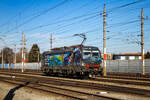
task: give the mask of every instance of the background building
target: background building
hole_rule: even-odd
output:
[[[108,60],[112,60],[113,59],[113,55],[111,53],[107,53],[106,59]],[[103,59],[103,54],[101,54],[101,55]]]
[[[113,56],[113,60],[134,60],[141,59],[141,53],[126,53],[124,54],[114,54]]]

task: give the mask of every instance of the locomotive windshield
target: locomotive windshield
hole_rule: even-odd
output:
[[[100,57],[99,51],[84,51],[83,49],[83,57]]]
[[[100,53],[100,52],[98,48],[94,47],[85,47],[87,48],[83,48],[83,56],[82,54],[83,59],[83,63],[87,63],[90,64],[91,62],[96,63],[98,63],[96,64],[100,63],[101,59],[100,56],[101,58]]]
[[[83,57],[90,57],[91,56],[91,52],[90,51],[88,52],[84,52],[83,50]]]
[[[99,48],[83,48],[83,57],[100,57],[100,53],[98,49]]]
[[[97,57],[99,56],[99,53],[95,52],[97,53],[93,52],[95,53],[92,53],[92,56]]]

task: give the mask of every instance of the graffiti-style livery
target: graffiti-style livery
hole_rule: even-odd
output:
[[[42,65],[41,70],[45,73],[51,75],[61,75],[59,74],[66,76],[73,76],[82,77],[87,76],[98,75],[98,74],[102,75],[103,69],[100,64],[101,64],[102,61],[100,52],[98,48],[96,47],[91,46],[75,45],[77,46],[65,47],[59,48],[55,48],[50,51],[44,52],[42,56],[42,62],[41,60]]]

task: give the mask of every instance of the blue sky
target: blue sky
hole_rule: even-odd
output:
[[[80,37],[73,37],[73,34],[82,33],[86,33],[87,39],[84,45],[90,45],[99,47],[102,52],[103,48],[103,19],[102,15],[103,11],[103,5],[106,4],[106,11],[107,15],[106,20],[107,24],[106,26],[107,34],[106,32],[107,40],[107,52],[112,53],[131,53],[140,52],[140,45],[137,43],[140,41],[140,37],[138,36],[141,32],[140,31],[140,24],[141,8],[145,9],[144,10],[144,17],[150,17],[150,12],[149,14],[150,6],[150,0],[0,0],[0,13],[1,11],[0,20],[1,18],[0,25],[0,38],[4,39],[6,43],[5,45],[1,42],[0,49],[7,45],[12,48],[14,47],[14,44],[16,44],[18,49],[21,48],[21,32],[24,32],[26,39],[26,47],[29,52],[31,47],[35,42],[39,45],[41,52],[48,50],[50,46],[49,41],[50,34],[54,35],[53,36],[53,47],[59,47],[80,44],[82,40]],[[145,45],[145,52],[150,50],[150,34],[149,36],[150,29],[149,27],[150,23],[150,19],[144,21]]]

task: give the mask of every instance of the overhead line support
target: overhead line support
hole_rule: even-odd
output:
[[[143,15],[143,7],[141,10],[141,50],[142,64],[142,74],[145,75],[145,62],[144,59],[145,61],[144,56],[144,23],[143,18],[144,20]]]
[[[107,57],[106,52],[106,12],[105,3],[104,5],[103,18],[103,76],[107,76],[106,65],[106,60],[107,58],[106,55]]]
[[[52,49],[52,33],[50,36],[50,52]]]

